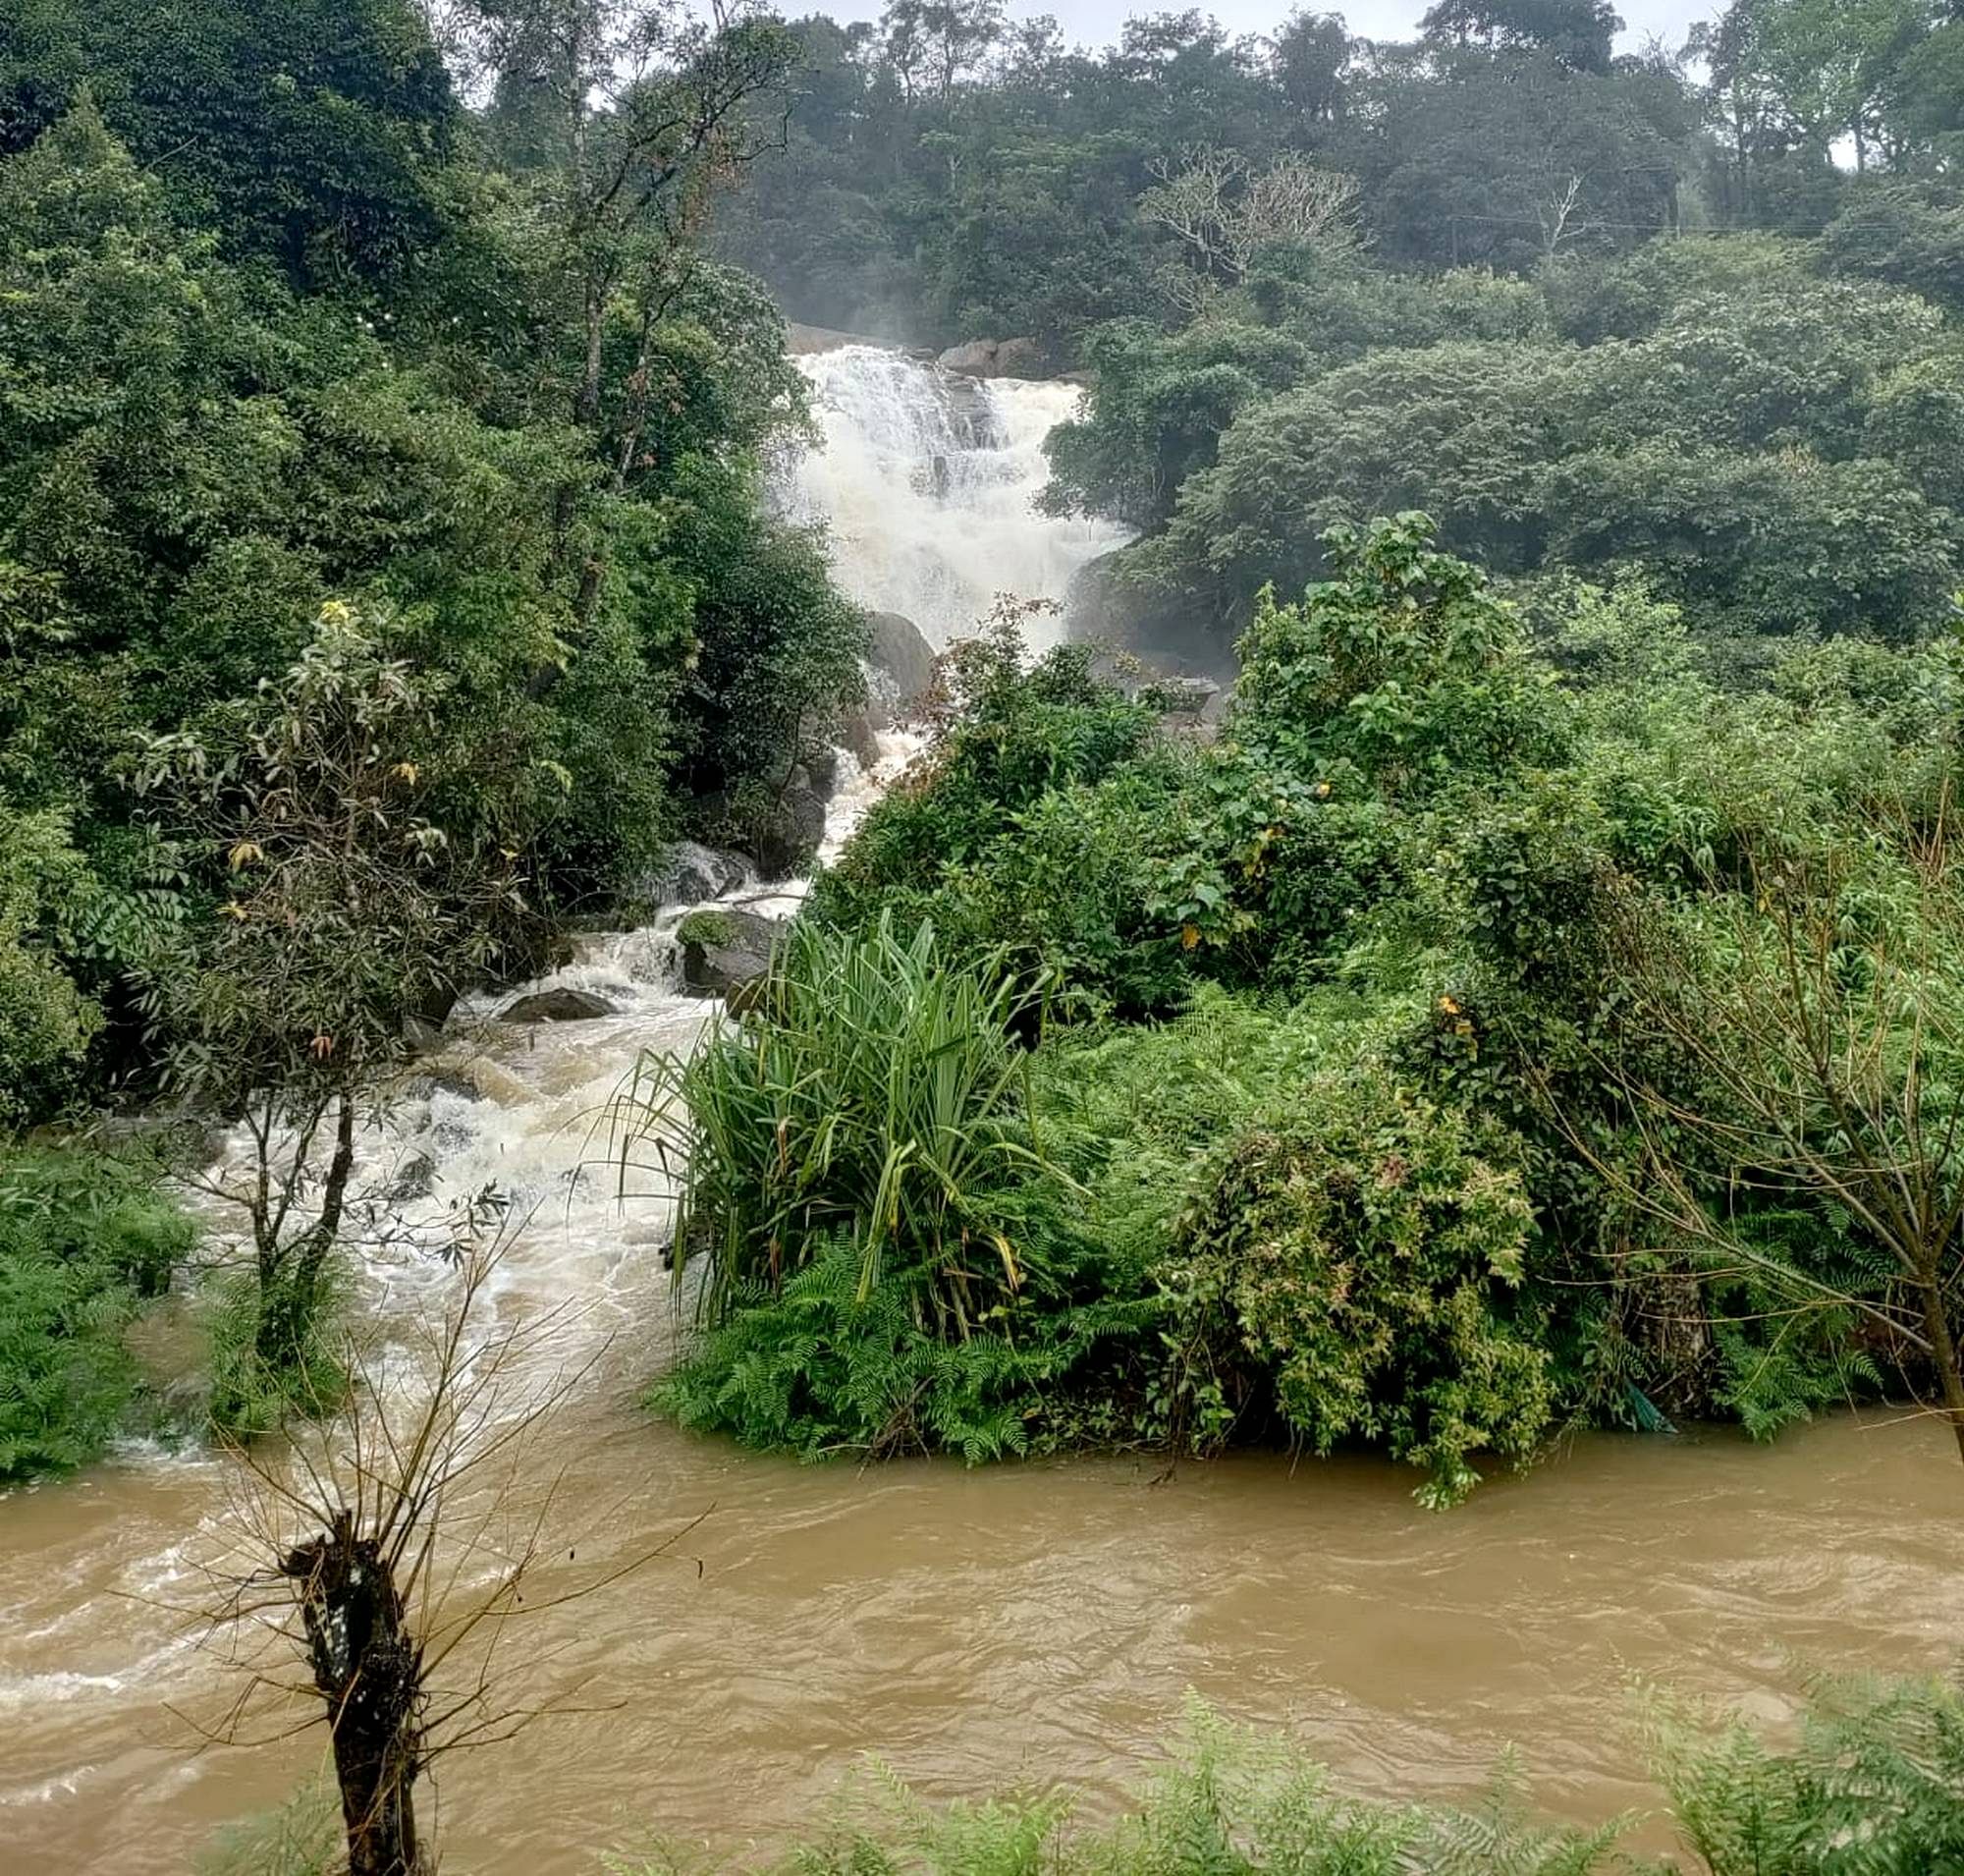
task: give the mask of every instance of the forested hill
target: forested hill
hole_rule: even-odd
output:
[[[1136,19],[1105,52],[1067,49],[1052,21],[1009,27],[989,0],[931,7],[899,0],[876,26],[802,21],[803,74],[781,150],[760,154],[747,193],[724,205],[718,239],[800,318],[913,339],[1029,336],[1091,383],[1084,414],[1052,437],[1054,508],[1118,518],[1147,537],[1120,559],[1121,605],[1148,647],[1201,643],[1222,659],[1265,581],[1290,594],[1327,570],[1319,537],[1330,525],[1416,508],[1439,522],[1443,543],[1504,577],[1631,569],[1752,666],[1772,636],[1818,630],[1920,638],[1953,616],[1964,488],[1955,442],[1964,414],[1964,19],[1928,0],[1852,7],[1800,0],[1736,0],[1678,46],[1617,51],[1619,21],[1601,0],[1494,0],[1436,6],[1409,43],[1355,38],[1337,15],[1293,14],[1269,35],[1232,38],[1199,12]]]
[[[1295,11],[1266,34],[1233,37],[1202,10],[1141,15],[1102,51],[1070,45],[1053,17],[1010,23],[1000,0],[894,0],[877,26],[813,17],[795,24],[805,62],[784,154],[759,158],[746,193],[723,212],[726,248],[770,283],[795,318],[944,343],[982,332],[1035,333],[1069,359],[1094,326],[1116,316],[1166,318],[1190,311],[1196,270],[1221,286],[1245,278],[1266,240],[1314,228],[1330,204],[1302,184],[1304,170],[1352,179],[1346,223],[1379,263],[1394,268],[1531,270],[1548,258],[1621,252],[1660,233],[1751,228],[1820,236],[1878,273],[1956,280],[1956,248],[1933,248],[1932,214],[1954,197],[1954,160],[1964,124],[1964,24],[1942,0],[1736,0],[1692,31],[1687,44],[1617,51],[1620,21],[1606,0],[1441,0],[1407,43],[1355,37],[1339,13]],[[1949,173],[1949,189],[1894,191],[1875,185]]]

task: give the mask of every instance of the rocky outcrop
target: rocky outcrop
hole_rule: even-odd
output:
[[[772,810],[762,817],[753,834],[758,870],[765,880],[780,879],[802,871],[811,861],[825,836],[826,800],[808,775],[794,777],[778,796]]]
[[[942,368],[968,376],[989,377],[1037,378],[1047,376],[1044,347],[1032,338],[1012,338],[1001,340],[976,339],[951,348],[940,355],[937,361]]]
[[[699,996],[723,996],[735,1008],[740,1008],[749,992],[767,976],[773,953],[785,928],[784,921],[736,909],[715,908],[690,914],[678,928],[683,988]]]
[[[872,712],[874,707],[870,704],[857,706],[844,715],[837,726],[839,745],[851,754],[862,770],[871,771],[881,758],[882,752]]]
[[[886,681],[874,687],[892,707],[902,712],[925,692],[934,678],[936,653],[913,621],[899,613],[875,612],[868,615],[869,635],[866,662],[875,678]]]
[[[751,855],[759,877],[772,881],[799,872],[808,864],[823,839],[826,819],[825,796],[807,769],[799,765],[775,795],[735,801],[721,792],[698,798],[694,805],[694,821],[711,839],[738,846]]]
[[[501,1021],[518,1023],[534,1023],[588,1021],[615,1015],[615,1005],[596,993],[572,987],[561,986],[518,998],[499,1013]]]
[[[675,843],[663,865],[636,882],[634,897],[648,906],[695,905],[718,898],[741,884],[749,873],[749,864],[743,855],[685,840]]]
[[[1129,652],[1168,676],[1208,678],[1223,686],[1231,686],[1238,669],[1230,635],[1213,620],[1182,602],[1151,594],[1123,577],[1120,569],[1123,549],[1091,562],[1079,572],[1069,590],[1066,617],[1067,635],[1072,640],[1094,644],[1108,653]]]

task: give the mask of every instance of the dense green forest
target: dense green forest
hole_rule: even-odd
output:
[[[1094,616],[1128,643],[1237,673],[1219,725],[1182,728],[1178,696],[1068,647],[1028,668],[1012,609],[945,664],[924,757],[826,875],[761,1013],[657,1084],[691,1114],[690,1235],[707,1257],[705,1340],[657,1396],[687,1422],[808,1453],[954,1448],[972,1458],[1083,1442],[1384,1444],[1448,1504],[1474,1486],[1482,1454],[1525,1462],[1564,1426],[1734,1417],[1762,1435],[1828,1404],[1908,1391],[1964,1409],[1956,1359],[1958,1173],[1952,1137],[1953,816],[1964,219],[1955,185],[1958,24],[1937,9],[1734,5],[1675,55],[1616,53],[1604,7],[1437,7],[1410,44],[1368,44],[1322,16],[1234,41],[1199,15],[1143,19],[1096,58],[985,7],[891,8],[879,29],[805,23],[810,94],[716,234],[804,317],[914,334],[1016,333],[1085,373],[1081,413],[1051,433],[1049,508],[1122,520],[1138,537],[1093,572]]]
[[[797,46],[768,19],[712,31],[681,15],[610,38],[552,8],[481,19],[443,49],[408,5],[8,6],[0,49],[0,1127],[136,1098],[350,1140],[414,1018],[438,1018],[463,988],[545,958],[567,918],[627,902],[678,834],[704,831],[785,849],[786,776],[859,684],[860,616],[832,587],[819,541],[773,519],[761,496],[766,456],[806,424],[804,381],[784,356],[782,316],[757,282],[699,251],[701,218],[752,146],[741,109],[788,83]],[[29,1352],[87,1331],[42,1253],[50,1188],[25,1161],[0,1173],[22,1249],[5,1334],[30,1369],[63,1364]],[[341,1208],[342,1165],[319,1231],[281,1240],[277,1201],[252,1214],[261,1288],[310,1291]],[[62,1390],[36,1382],[7,1396],[6,1470],[73,1456]]]
[[[1368,1450],[1444,1510],[1584,1426],[1651,1436],[1717,1419],[1760,1437],[1847,1403],[1907,1402],[1964,1436],[1964,902],[1953,861],[1964,667],[1964,12],[1939,0],[1729,0],[1680,45],[1632,48],[1605,0],[1444,0],[1395,42],[1304,11],[1238,38],[1199,12],[1137,17],[1103,50],[988,0],[893,0],[876,24],[614,1],[0,0],[0,1483],[78,1467],[135,1425],[234,1443],[371,1406],[332,1334],[355,1259],[363,1150],[461,995],[549,969],[577,927],[636,920],[678,840],[713,841],[781,875],[812,860],[832,745],[865,704],[869,619],[839,589],[823,530],[785,520],[772,470],[819,436],[788,320],[923,350],[987,338],[1082,394],[1048,439],[1044,519],[1100,517],[1131,531],[1072,594],[1072,640],[1034,656],[1031,595],[1007,594],[909,704],[918,749],[693,1052],[650,1059],[613,1107],[621,1172],[645,1155],[680,1191],[670,1250],[683,1341],[649,1401],[682,1426],[803,1457]],[[1209,1742],[1118,1835],[1059,1848],[1057,1807],[955,1814],[815,1851],[805,1868],[1255,1868],[1263,1830],[1310,1867],[1448,1869],[1480,1820],[1341,1805],[1294,1760],[1217,1778]],[[1712,1869],[1843,1870],[1850,1833],[1905,1873],[1956,1854],[1955,1695],[1898,1688],[1783,1760],[1738,1736],[1684,1786],[1679,1827]],[[390,1603],[391,1697],[362,1767],[336,1741],[352,1868],[411,1876],[425,1669]],[[322,1559],[362,1540],[330,1507],[283,1561],[336,1728],[363,1675]],[[130,1327],[173,1296],[200,1327],[195,1409],[146,1399]],[[1824,1798],[1816,1766],[1897,1733],[1947,1752]],[[1590,1869],[1608,1843],[1550,1836],[1506,1811],[1521,1869]],[[487,1187],[425,1259],[466,1268],[502,1201]],[[435,1493],[414,1470],[377,1500],[411,1549]],[[1210,702],[1156,659],[1222,679]]]

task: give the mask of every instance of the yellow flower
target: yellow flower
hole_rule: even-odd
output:
[[[1438,1007],[1442,1014],[1452,1017],[1458,1017],[1461,1013],[1461,1006],[1449,995],[1442,995],[1438,1000]]]
[[[1313,794],[1316,799],[1323,800],[1328,798],[1332,792],[1330,783],[1326,780],[1316,783],[1313,790]]]

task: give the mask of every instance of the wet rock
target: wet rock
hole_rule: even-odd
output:
[[[869,636],[866,662],[873,672],[889,680],[891,700],[902,711],[928,690],[934,678],[936,654],[914,622],[899,613],[875,612],[868,615]]]
[[[735,800],[721,792],[696,798],[692,819],[711,839],[738,846],[752,855],[757,874],[765,881],[781,879],[805,869],[825,836],[826,802],[809,771],[799,765],[773,795],[758,791]]]
[[[1044,348],[1032,338],[1011,338],[1003,340],[978,339],[951,348],[939,355],[937,362],[946,370],[978,377],[1040,377],[1046,375]]]
[[[704,996],[741,997],[767,975],[774,950],[786,926],[784,921],[740,910],[717,908],[688,915],[676,930],[681,951],[682,984],[689,992]]]
[[[615,1006],[606,999],[590,991],[562,986],[518,998],[499,1013],[501,1021],[519,1023],[533,1023],[589,1021],[615,1014]]]
[[[400,1164],[382,1195],[389,1203],[398,1204],[416,1202],[428,1197],[434,1189],[437,1182],[437,1166],[433,1158],[425,1153],[418,1152],[410,1155]]]
[[[716,899],[743,882],[750,868],[743,855],[686,840],[675,843],[664,864],[636,882],[633,896],[649,906],[693,905]]]
[[[844,714],[836,728],[840,745],[851,754],[862,770],[870,772],[882,758],[882,751],[870,705],[861,705]]]
[[[836,795],[842,778],[843,760],[840,748],[829,745],[806,752],[800,765],[805,770],[814,791],[828,801]]]
[[[808,776],[789,783],[774,800],[753,813],[749,832],[759,875],[766,881],[781,879],[802,871],[809,864],[823,839],[826,825],[826,801]]]

